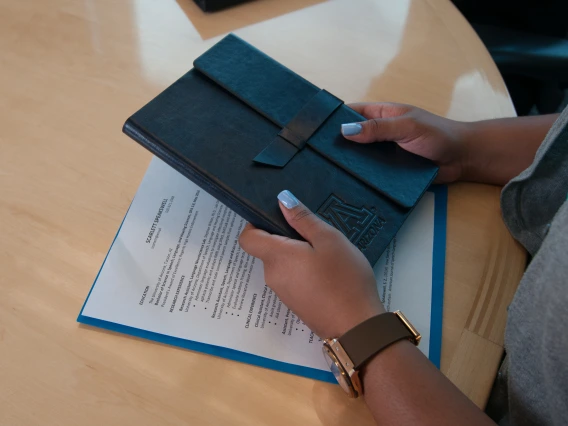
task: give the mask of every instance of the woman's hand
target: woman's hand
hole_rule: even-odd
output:
[[[289,308],[313,331],[321,338],[338,337],[361,322],[384,311],[378,295],[372,268],[364,256],[345,236],[312,213],[288,191],[284,191],[278,195],[281,209],[287,221],[306,241],[301,241],[271,234],[255,228],[249,224],[244,229],[239,240],[241,247],[249,254],[262,260],[264,265],[265,281],[275,292],[285,305]]]
[[[528,167],[532,162],[539,146],[559,114],[551,115],[496,119],[473,122],[460,122],[441,117],[413,106],[391,103],[358,103],[349,106],[368,119],[368,121],[343,124],[342,131],[344,137],[355,142],[364,143],[394,141],[403,149],[431,160],[440,167],[436,183],[448,183],[460,180],[490,184],[503,185]]]
[[[314,215],[287,190],[278,195],[282,212],[288,222],[307,241],[300,241],[270,234],[247,224],[239,239],[242,248],[251,255],[261,259],[264,264],[265,280],[286,306],[296,313],[312,331],[322,338],[336,338],[372,316],[385,312],[378,295],[372,268],[361,252],[338,231]],[[489,419],[448,380],[416,347],[406,340],[402,340],[390,346],[366,363],[360,374],[365,391],[364,398],[378,424],[438,425],[443,424],[478,425],[492,424]]]
[[[394,141],[402,148],[408,151],[431,160],[440,167],[436,182],[441,183],[447,183],[456,181],[462,178],[466,158],[463,140],[463,133],[467,124],[441,117],[419,108],[407,105],[391,103],[359,103],[348,105],[353,109],[368,119],[368,121],[344,124],[341,129],[344,137],[355,142],[364,143]]]

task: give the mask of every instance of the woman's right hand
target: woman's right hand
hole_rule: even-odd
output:
[[[447,183],[459,180],[463,177],[466,159],[465,148],[463,141],[464,123],[441,117],[417,107],[402,104],[390,103],[356,103],[349,106],[369,120],[357,123],[347,123],[342,126],[342,132],[345,138],[360,143],[367,143],[389,141],[394,141],[403,149],[431,160],[440,167],[436,183]]]

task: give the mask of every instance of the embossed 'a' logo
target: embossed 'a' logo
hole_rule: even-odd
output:
[[[370,209],[363,207],[355,207],[344,202],[338,197],[332,194],[318,210],[317,214],[330,224],[339,230],[355,245],[361,250],[365,250],[383,227],[386,221],[378,216],[375,212],[374,208]]]

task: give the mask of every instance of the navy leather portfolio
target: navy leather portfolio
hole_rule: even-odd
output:
[[[364,254],[372,265],[376,262],[435,177],[438,169],[432,162],[407,152],[393,143],[358,144],[344,139],[340,131],[341,124],[366,120],[331,93],[312,84],[236,36],[228,35],[195,60],[192,69],[128,119],[122,129],[125,133],[257,227],[270,232],[294,238],[301,238],[284,220],[277,202],[277,194],[287,188],[313,211],[348,237]]]

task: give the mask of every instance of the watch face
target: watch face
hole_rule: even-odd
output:
[[[323,353],[330,370],[335,377],[338,383],[341,387],[346,393],[351,394],[352,392],[351,388],[348,382],[347,376],[340,365],[335,356],[325,344],[323,347]]]

